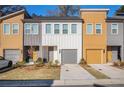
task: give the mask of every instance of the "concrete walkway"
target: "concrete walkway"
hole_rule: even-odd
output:
[[[78,79],[95,79],[95,77],[94,77],[84,69],[80,66],[77,64],[65,64],[61,66],[61,69],[60,80],[66,80],[71,79],[69,80]]]
[[[105,74],[111,78],[112,79],[124,79],[124,70],[116,68],[117,67],[113,67],[107,64],[93,64],[89,65],[91,66],[97,70]]]

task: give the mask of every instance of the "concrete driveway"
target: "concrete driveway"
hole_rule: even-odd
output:
[[[111,78],[112,79],[124,79],[124,70],[114,67],[111,66],[107,64],[92,64],[89,66],[91,66],[97,70],[105,74]]]
[[[94,77],[84,69],[81,67],[79,66],[81,65],[75,64],[65,64],[61,66],[61,71],[60,78],[61,80],[74,79],[95,79],[95,77]]]

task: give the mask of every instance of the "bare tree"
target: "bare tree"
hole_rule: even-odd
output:
[[[116,12],[115,14],[120,13],[124,13],[124,5],[122,5]]]
[[[59,5],[58,4],[57,9],[53,10],[50,10],[46,13],[48,13],[48,16],[78,16],[79,14],[79,12],[80,6],[76,5]]]
[[[0,10],[3,14],[4,15],[15,12],[15,11],[19,11],[20,10],[25,9],[25,7],[21,5],[0,5]]]

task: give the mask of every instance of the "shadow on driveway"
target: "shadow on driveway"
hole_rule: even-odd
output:
[[[0,80],[0,87],[49,87],[53,84],[53,80]]]

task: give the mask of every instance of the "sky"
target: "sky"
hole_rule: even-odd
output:
[[[54,10],[58,7],[55,5],[27,5],[25,6],[29,14],[32,15],[34,13],[38,15],[42,15],[43,16],[47,15],[47,11],[50,10]],[[109,17],[113,16],[115,12],[120,6],[121,5],[81,5],[81,8],[106,8],[110,9],[108,15]]]

